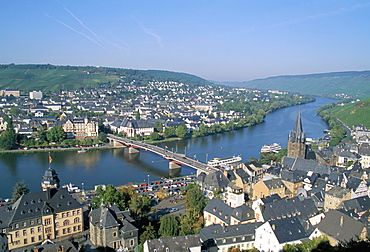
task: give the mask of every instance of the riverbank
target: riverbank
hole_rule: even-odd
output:
[[[40,147],[24,148],[12,150],[8,150],[0,151],[0,154],[20,153],[29,153],[48,152],[53,152],[70,151],[87,150],[97,150],[108,149],[117,148],[112,145],[108,144],[105,144],[101,146],[96,146],[87,147],[89,146],[69,147],[62,147],[58,146],[52,147]]]

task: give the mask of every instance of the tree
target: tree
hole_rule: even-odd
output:
[[[146,195],[141,196],[137,195],[134,195],[129,205],[129,208],[135,219],[137,219],[137,220],[141,218],[147,214],[151,211],[150,200],[148,196]]]
[[[140,120],[141,118],[140,112],[141,111],[137,110],[135,117],[136,120]]]
[[[11,202],[13,203],[17,201],[21,196],[30,192],[30,191],[27,185],[26,185],[24,180],[21,181],[16,183],[13,189],[12,198]]]
[[[140,243],[143,244],[144,244],[146,240],[151,240],[156,238],[156,232],[154,228],[155,227],[150,224],[152,223],[149,223],[149,225],[145,227],[145,231],[141,234],[140,239]]]
[[[155,131],[161,133],[163,132],[163,123],[159,121],[155,121],[154,126]]]
[[[164,138],[157,132],[153,132],[149,135],[149,139],[152,141],[161,140]]]
[[[165,138],[169,138],[175,136],[176,134],[176,133],[173,127],[169,126],[171,127],[167,127],[164,131],[163,135]]]
[[[9,111],[10,114],[16,116],[20,114],[21,112],[18,106],[14,106],[10,108]]]
[[[185,124],[180,124],[182,125],[179,125],[175,132],[177,136],[183,139],[185,139],[187,137],[188,133],[188,132],[187,128]]]
[[[47,140],[50,142],[62,142],[65,138],[66,140],[67,135],[62,126],[56,126],[52,128],[46,133]]]
[[[180,224],[178,216],[173,214],[167,214],[162,217],[160,221],[160,226],[159,231],[160,235],[162,238],[169,237],[178,236],[180,231],[179,224]]]
[[[11,118],[7,118],[7,126],[6,130],[1,133],[0,138],[0,149],[5,150],[9,150],[15,147],[17,143],[17,136],[14,130],[13,123]]]
[[[103,132],[100,132],[98,135],[98,140],[102,142],[107,142],[108,141],[107,136],[107,134]]]

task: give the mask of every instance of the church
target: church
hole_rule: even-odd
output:
[[[42,191],[24,194],[13,204],[9,206],[0,207],[0,232],[6,234],[8,241],[9,250],[40,243],[50,238],[50,240],[65,237],[69,237],[75,234],[82,232],[84,227],[83,218],[83,210],[81,204],[76,201],[68,192],[66,188],[60,188],[58,175],[50,166],[45,172],[41,183]]]
[[[306,136],[304,132],[303,132],[301,116],[300,112],[298,112],[297,119],[295,125],[293,129],[290,133],[288,139],[288,150],[287,157],[296,158],[300,158],[305,159],[307,154],[308,149],[306,143]]]

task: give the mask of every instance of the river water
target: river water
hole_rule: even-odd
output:
[[[182,153],[205,162],[216,157],[227,157],[235,155],[241,155],[245,163],[251,157],[259,157],[260,148],[265,144],[280,143],[282,148],[286,148],[288,135],[293,128],[299,111],[301,112],[303,129],[307,137],[315,139],[323,136],[323,131],[328,128],[324,121],[316,114],[316,110],[323,105],[334,102],[332,99],[318,98],[315,102],[293,107],[286,108],[267,115],[265,122],[255,126],[235,131],[199,138],[167,143],[168,150]],[[128,154],[128,148],[120,149],[89,150],[85,153],[79,153],[75,151],[51,152],[52,160],[51,167],[56,170],[62,185],[72,183],[87,190],[99,184],[112,184],[116,186],[133,182],[143,182],[152,181],[172,176],[189,175],[197,173],[194,169],[182,166],[181,170],[173,171],[169,175],[168,161],[152,153],[141,150],[140,154]],[[16,182],[24,180],[32,192],[41,190],[41,182],[44,172],[49,166],[48,152],[40,153],[28,153],[0,154],[0,198],[10,198]]]

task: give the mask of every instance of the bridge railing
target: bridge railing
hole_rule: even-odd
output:
[[[207,172],[216,171],[219,169],[214,167],[213,167],[199,161],[186,156],[185,154],[177,153],[167,150],[167,148],[164,148],[149,144],[138,141],[125,138],[116,136],[111,134],[107,134],[107,138],[113,140],[117,141],[126,145],[130,147],[143,149],[152,152],[165,158],[169,160],[173,160],[183,164],[187,166]]]

